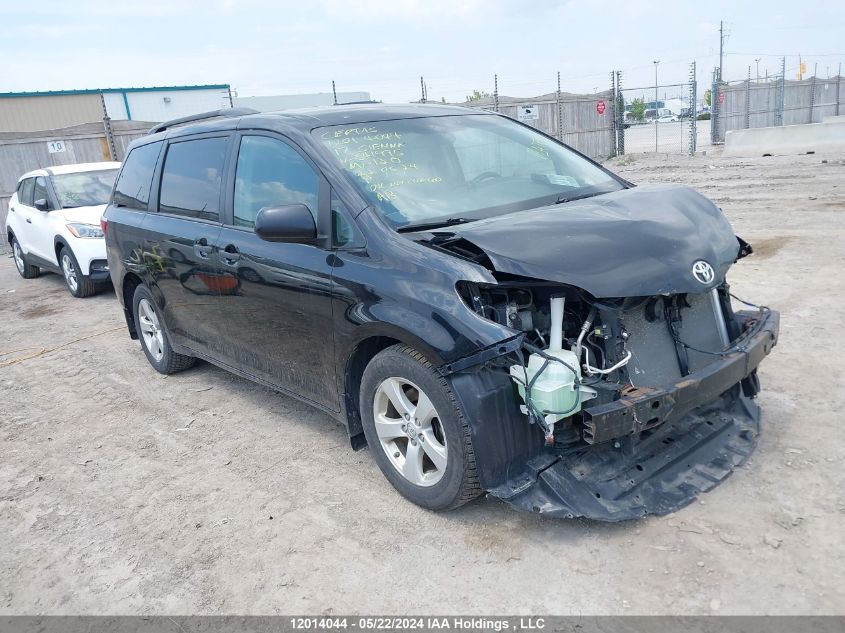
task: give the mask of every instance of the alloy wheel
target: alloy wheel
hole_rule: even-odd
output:
[[[13,243],[13,254],[16,266],[19,272],[23,275],[25,270],[25,264],[20,246],[16,239]]]
[[[382,381],[376,390],[373,409],[375,426],[380,445],[391,463],[406,480],[415,485],[426,487],[434,485],[440,481],[446,470],[448,458],[445,434],[437,412],[429,397],[415,384],[401,377],[389,377]]]
[[[158,317],[153,307],[147,299],[143,297],[138,304],[139,324],[145,347],[157,362],[162,360],[164,353],[164,339]]]
[[[64,276],[68,286],[73,293],[77,292],[78,286],[78,281],[76,268],[69,254],[65,252],[62,256],[62,268]]]

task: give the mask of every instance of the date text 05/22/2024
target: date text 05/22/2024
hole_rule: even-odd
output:
[[[537,617],[492,618],[452,616],[448,617],[406,617],[400,616],[378,617],[351,617],[339,616],[327,617],[291,617],[290,622],[291,628],[295,630],[338,631],[353,629],[362,630],[399,631],[426,630],[487,631],[497,632],[506,631],[539,631],[545,629],[545,619]]]

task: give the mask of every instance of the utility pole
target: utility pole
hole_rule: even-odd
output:
[[[759,69],[759,64],[760,58],[755,58],[756,66],[756,82],[754,83],[759,83],[760,76]]]
[[[718,80],[721,81],[723,74],[724,43],[724,34],[723,21],[720,20],[720,26],[719,31],[720,35],[719,58],[719,75]]]
[[[655,99],[654,103],[655,111],[655,115],[659,115],[658,102],[658,68],[659,60],[654,60],[655,78]],[[658,127],[659,125],[658,120],[659,116],[656,116],[654,121],[655,129],[655,152],[659,151],[658,150]]]

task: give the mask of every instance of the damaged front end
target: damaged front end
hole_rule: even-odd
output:
[[[734,312],[729,287],[724,281],[703,292],[599,299],[576,287],[497,273],[498,284],[458,283],[458,291],[465,303],[481,316],[512,328],[518,334],[508,342],[443,368],[464,408],[474,420],[473,437],[482,478],[491,494],[519,508],[546,515],[616,521],[676,511],[726,478],[753,450],[759,428],[759,408],[752,400],[759,390],[756,368],[777,342],[779,314],[763,307]]]

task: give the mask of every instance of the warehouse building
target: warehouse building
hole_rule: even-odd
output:
[[[18,92],[0,93],[0,132],[28,132],[42,130],[51,130],[100,121],[106,116],[116,120],[159,122],[192,114],[233,106],[229,84],[208,85],[66,90],[42,92]]]

